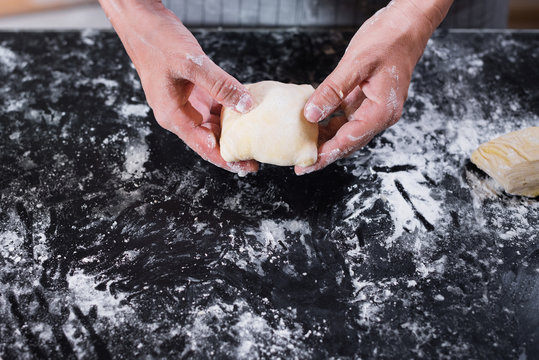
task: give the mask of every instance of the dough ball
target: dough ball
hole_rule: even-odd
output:
[[[507,193],[532,197],[539,196],[539,127],[531,127],[504,135],[479,146],[474,152],[471,157],[472,162],[502,185]]]
[[[223,159],[228,162],[254,159],[260,162],[284,166],[291,166],[295,165],[306,166],[314,164],[317,158],[318,125],[309,122],[304,118],[303,109],[314,89],[311,85],[302,85],[288,84],[272,81],[264,81],[247,85],[255,103],[252,110],[245,115],[228,108],[223,108],[221,116],[221,128],[220,149]]]

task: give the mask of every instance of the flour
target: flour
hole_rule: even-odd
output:
[[[22,255],[18,254],[21,249],[22,244],[23,240],[20,235],[13,231],[7,231],[0,233],[0,253],[3,259],[8,260],[8,257],[12,262],[16,263],[21,260],[21,256]]]
[[[110,318],[124,317],[125,316],[132,313],[132,309],[126,306],[122,306],[121,302],[125,295],[113,295],[108,291],[100,291],[95,289],[96,285],[94,277],[84,274],[81,270],[77,270],[67,276],[68,287],[75,303],[86,315],[92,306],[97,306],[99,316]]]
[[[311,231],[309,224],[305,221],[301,220],[288,220],[278,221],[271,219],[262,219],[257,228],[249,228],[244,231],[244,235],[257,241],[251,244],[246,243],[239,246],[239,254],[228,252],[225,257],[234,262],[242,268],[254,270],[261,275],[265,273],[262,267],[263,263],[280,254],[287,251],[289,241],[300,242],[306,249],[309,254],[312,251],[305,242],[305,237],[309,235]],[[229,236],[233,242],[239,241],[237,233],[231,233]],[[240,261],[237,257],[244,257],[244,255],[248,256],[248,262]]]
[[[24,108],[27,104],[27,103],[26,99],[10,99],[8,100],[7,101],[7,107],[5,108],[5,112],[10,112],[19,111]]]
[[[149,159],[149,149],[145,139],[150,133],[150,130],[147,126],[137,127],[138,136],[129,140],[126,145],[124,166],[125,170],[122,174],[122,179],[137,178],[142,178],[144,171],[144,163]],[[147,116],[149,109],[148,105],[140,104],[123,104],[118,111],[120,115],[126,118],[132,116],[143,117]]]
[[[91,46],[95,45],[95,39],[94,39],[99,33],[97,30],[93,29],[85,29],[81,31],[81,41],[85,44],[89,46]]]
[[[246,113],[248,109],[248,106],[252,100],[251,101],[251,96],[247,93],[245,93],[241,95],[235,107],[235,110],[238,112],[242,113]]]
[[[203,66],[205,55],[201,55],[195,56],[196,55],[187,54],[186,57],[188,60],[192,62],[198,66]]]
[[[329,105],[324,105],[320,107],[312,102],[310,102],[306,105],[305,109],[305,113],[312,113],[318,115],[319,119],[320,120],[324,120],[330,113],[333,109],[333,106]],[[325,89],[324,91],[326,94],[329,90]]]
[[[111,90],[119,86],[119,83],[115,80],[108,79],[101,77],[97,78],[91,80],[92,84],[96,85],[101,84],[105,86]]]
[[[305,346],[302,341],[304,330],[299,325],[286,323],[280,318],[290,311],[284,310],[285,314],[273,312],[274,320],[272,324],[266,319],[253,311],[245,301],[239,300],[232,304],[221,303],[212,305],[193,314],[189,326],[181,331],[187,335],[187,348],[184,353],[188,351],[199,356],[203,354],[211,353],[213,346],[217,346],[220,352],[228,353],[239,359],[264,358],[276,354],[288,353],[293,358],[298,358],[305,352]],[[225,341],[218,344],[214,343],[217,332],[229,331],[233,336],[234,341]],[[321,336],[320,332],[311,330],[309,336]],[[228,322],[232,317],[236,320],[230,326]]]
[[[150,109],[146,104],[124,104],[120,107],[119,111],[120,115],[125,116],[123,117],[136,116],[140,116],[142,117],[147,115]]]
[[[135,143],[127,146],[125,154],[125,160],[124,164],[126,173],[122,177],[124,180],[130,177],[137,178],[142,178],[144,171],[144,163],[148,160],[149,156],[149,150],[147,145],[143,143]]]
[[[388,108],[391,112],[395,112],[397,110],[398,106],[398,102],[396,90],[393,88],[391,88],[386,102]]]
[[[0,46],[0,70],[5,70],[3,71],[9,72],[13,71],[17,66],[18,62],[20,61],[18,56],[11,50],[3,46]]]
[[[351,135],[347,135],[348,140],[349,140],[354,143],[359,143],[363,140],[366,139],[371,138],[375,135],[373,131],[369,131],[365,133],[356,137],[356,136]]]
[[[0,317],[8,320],[0,328],[14,354],[29,353],[27,337],[20,331],[13,309],[18,306],[27,330],[47,354],[61,354],[57,335],[64,333],[76,358],[99,357],[95,349],[100,346],[114,357],[127,351],[130,357],[263,358],[355,357],[368,356],[384,358],[396,353],[408,358],[473,358],[477,354],[472,339],[483,334],[484,324],[508,324],[488,329],[492,342],[509,341],[498,349],[512,347],[519,314],[529,284],[512,278],[538,271],[533,253],[538,241],[537,220],[539,202],[505,195],[495,182],[468,164],[469,155],[477,145],[503,133],[539,123],[536,112],[514,88],[481,91],[482,79],[497,84],[510,73],[489,74],[505,34],[477,56],[446,34],[432,40],[412,84],[402,120],[373,139],[372,144],[311,177],[295,178],[285,169],[261,166],[260,174],[243,179],[210,167],[167,132],[150,134],[152,120],[135,72],[126,59],[114,74],[99,63],[93,53],[112,43],[105,33],[95,37],[90,33],[57,35],[82,47],[95,46],[90,57],[57,55],[59,59],[79,65],[76,70],[57,71],[35,62],[23,76],[16,65],[11,78],[0,85],[5,94],[15,94],[3,103],[7,168],[0,181],[4,187],[0,239],[0,257],[5,281],[0,281]],[[262,75],[258,67],[249,65],[240,73],[248,80],[277,73],[285,81],[321,81],[313,71],[288,73],[269,57]],[[321,39],[284,34],[267,36],[278,46],[292,41],[344,49],[343,39],[334,40],[324,32]],[[82,98],[92,96],[101,107],[94,113],[81,102],[83,117],[79,119],[65,98],[66,88]],[[45,74],[50,81],[33,88],[18,86]],[[361,143],[373,134],[352,134],[342,140]],[[239,73],[233,58],[222,60],[231,72]],[[213,32],[207,33],[207,41],[220,49]],[[212,146],[212,139],[204,137],[202,147]],[[287,59],[296,54],[281,46]],[[510,52],[517,43],[507,40]],[[7,68],[0,59],[0,73]],[[512,353],[527,355],[523,349]]]
[[[233,162],[227,162],[227,164],[232,171],[236,173],[239,177],[244,177],[248,175],[249,174],[240,164]]]

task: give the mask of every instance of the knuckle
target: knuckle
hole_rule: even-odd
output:
[[[216,99],[223,101],[232,100],[235,94],[237,87],[231,79],[224,77],[216,78],[211,88],[211,91],[214,95]]]
[[[193,80],[196,78],[196,74],[198,70],[197,66],[193,62],[186,59],[182,59],[179,64],[179,66],[181,77],[189,80]]]
[[[322,87],[321,92],[321,96],[326,100],[332,103],[339,102],[345,97],[340,85],[332,78],[327,78]]]

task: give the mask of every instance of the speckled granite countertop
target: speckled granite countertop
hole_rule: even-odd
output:
[[[113,32],[0,32],[0,358],[7,358],[222,358],[326,358],[330,356],[390,359],[412,358],[537,359],[539,355],[539,200],[508,196],[468,161],[470,153],[479,143],[506,132],[539,123],[539,32],[440,32],[433,37],[415,74],[402,120],[354,156],[308,176],[296,177],[290,168],[263,166],[258,175],[239,178],[202,161],[173,135],[159,128],[147,106],[135,71]],[[244,82],[272,79],[287,82],[318,84],[338,62],[351,33],[312,31],[204,32],[195,33],[203,47],[216,62]]]

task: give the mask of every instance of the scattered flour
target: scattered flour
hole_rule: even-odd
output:
[[[149,150],[147,144],[143,143],[136,143],[127,146],[125,154],[125,159],[124,166],[126,172],[122,174],[122,179],[126,179],[131,177],[136,178],[142,178],[144,171],[144,163],[148,160],[149,156]]]
[[[97,30],[93,29],[85,29],[81,31],[81,39],[83,43],[89,46],[91,46],[95,45],[95,39],[94,39],[99,33]]]
[[[132,312],[132,309],[127,306],[122,305],[121,302],[124,298],[126,296],[122,294],[114,296],[108,291],[100,291],[95,289],[96,284],[94,277],[83,273],[83,270],[75,270],[72,274],[68,274],[67,279],[69,291],[74,303],[78,305],[85,314],[88,313],[92,306],[97,306],[98,314],[101,317],[114,318],[118,316],[124,316]]]
[[[115,80],[108,79],[100,77],[98,78],[92,79],[92,84],[96,85],[99,84],[105,85],[106,87],[111,88],[115,88],[119,86],[118,82]]]
[[[8,72],[13,71],[16,67],[19,60],[17,55],[11,50],[3,46],[0,46],[0,69],[1,71],[3,67],[5,69],[4,70]]]
[[[271,219],[262,219],[258,228],[252,228],[244,230],[244,235],[255,238],[257,242],[249,245],[243,243],[239,248],[239,253],[229,252],[224,257],[234,262],[241,268],[254,270],[261,275],[265,275],[261,265],[270,259],[274,256],[278,256],[280,252],[285,252],[290,241],[298,241],[307,248],[307,253],[311,251],[307,246],[305,242],[305,236],[311,234],[311,229],[309,223],[304,220],[284,220],[278,221]],[[234,233],[229,235],[231,242],[240,241],[241,237]],[[243,254],[247,254],[249,260],[245,262]]]
[[[230,354],[233,358],[241,359],[268,358],[275,354],[289,354],[291,358],[299,358],[305,352],[304,335],[305,330],[301,328],[299,324],[288,324],[283,321],[282,316],[293,317],[294,313],[281,314],[275,311],[273,315],[275,320],[272,325],[263,317],[255,313],[244,300],[237,300],[233,305],[222,302],[194,312],[188,326],[181,330],[187,337],[185,355],[189,352],[197,357],[207,354],[211,354],[212,349],[222,353]],[[229,332],[231,341],[221,341],[215,345],[215,338],[222,332]]]
[[[6,231],[1,233],[0,234],[0,254],[4,260],[8,260],[9,259],[13,262],[17,263],[21,258],[21,254],[19,254],[23,242],[23,238],[19,234],[14,231]]]
[[[126,145],[124,166],[125,170],[122,174],[121,178],[125,180],[131,178],[141,178],[144,173],[144,165],[149,157],[149,148],[145,138],[150,134],[150,130],[146,125],[137,128],[138,136],[133,138],[130,138]],[[124,104],[119,108],[119,113],[121,116],[126,118],[130,116],[144,117],[148,115],[149,107],[144,104]]]
[[[123,104],[120,109],[119,111],[120,115],[124,116],[125,117],[134,116],[138,116],[143,117],[147,115],[150,109],[147,105],[143,104]]]
[[[195,56],[187,53],[186,58],[195,64],[199,66],[202,66],[204,62],[204,60],[206,56],[205,55],[201,55]]]

